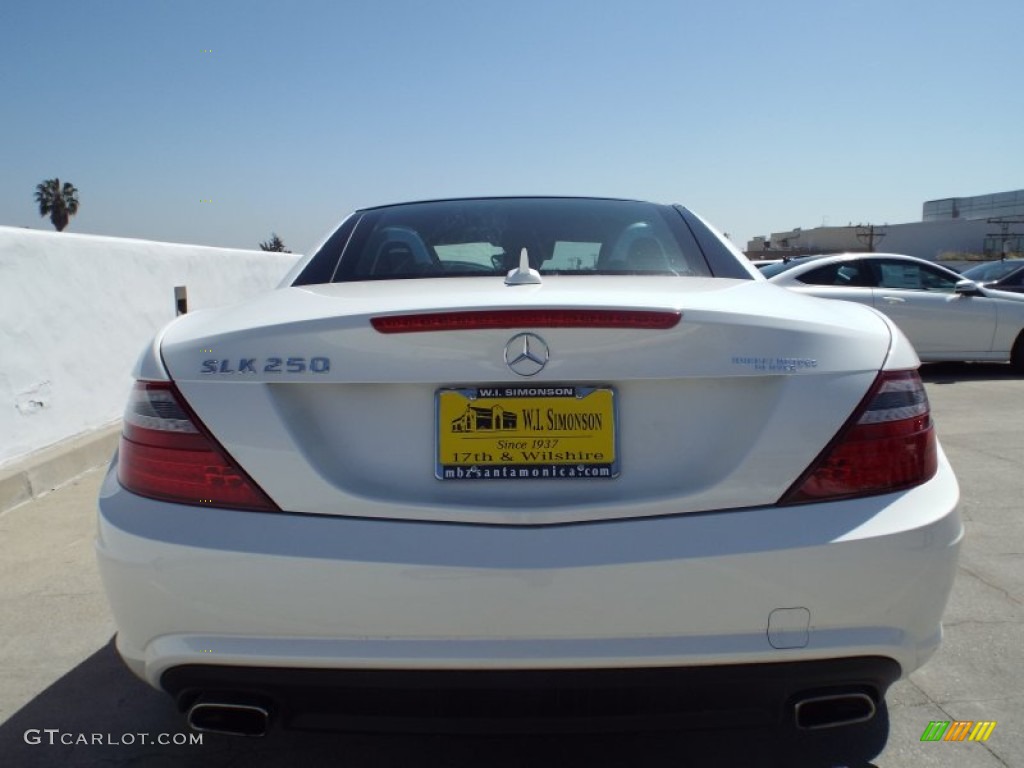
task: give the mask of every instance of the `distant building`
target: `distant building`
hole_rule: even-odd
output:
[[[990,232],[986,235],[983,246],[983,253],[992,257],[1024,253],[1024,190],[960,198],[949,198],[924,202],[923,208],[923,221],[936,221],[962,219],[969,220],[986,220],[990,226]],[[999,232],[991,232],[998,227]]]
[[[906,254],[938,262],[991,259],[1009,255],[1024,256],[1024,190],[968,198],[953,198],[925,202],[923,208],[923,221],[899,224],[834,226],[773,232],[768,237],[758,236],[748,242],[746,253],[752,259],[857,251],[876,251]]]
[[[950,198],[928,201],[923,204],[922,221],[936,221],[954,219],[963,219],[972,220],[1005,217],[1024,217],[1024,190],[960,198]]]

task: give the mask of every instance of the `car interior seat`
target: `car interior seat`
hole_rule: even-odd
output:
[[[636,222],[625,228],[618,236],[611,245],[604,245],[598,258],[597,267],[600,272],[673,272],[664,249],[659,239],[655,236],[653,227],[648,222]]]
[[[664,272],[670,269],[666,256],[658,240],[652,237],[637,237],[630,245],[626,260],[631,270],[643,272]]]
[[[374,235],[365,250],[372,260],[368,266],[368,273],[372,276],[399,275],[419,275],[440,274],[442,270],[436,255],[429,249],[417,232],[406,227],[386,227]]]

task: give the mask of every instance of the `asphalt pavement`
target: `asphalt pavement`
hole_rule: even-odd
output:
[[[967,529],[957,578],[946,615],[944,644],[929,663],[890,690],[887,707],[868,725],[813,734],[812,738],[741,729],[671,733],[488,736],[329,734],[274,731],[259,740],[203,734],[199,744],[167,697],[138,681],[121,665],[113,646],[114,626],[103,595],[93,553],[95,501],[104,468],[93,470],[64,487],[0,514],[0,766],[27,766],[238,766],[319,765],[416,767],[669,766],[781,767],[980,768],[1024,765],[1024,403],[1024,377],[1013,375],[1005,365],[941,365],[922,369],[941,440],[962,484],[961,509]],[[921,736],[931,721],[996,721],[987,742],[923,742]]]

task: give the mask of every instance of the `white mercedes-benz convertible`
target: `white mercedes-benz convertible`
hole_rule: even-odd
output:
[[[711,227],[686,208],[623,200],[539,197],[441,200],[368,208],[355,212],[273,292],[237,306],[182,315],[163,329],[139,360],[120,445],[100,495],[97,556],[118,629],[117,649],[136,675],[172,695],[195,729],[259,735],[269,727],[414,728],[467,721],[475,728],[506,729],[559,718],[633,727],[648,719],[706,725],[757,722],[807,730],[871,719],[890,684],[924,663],[937,647],[962,533],[956,480],[936,438],[915,352],[893,322],[872,308],[802,296],[769,284]]]

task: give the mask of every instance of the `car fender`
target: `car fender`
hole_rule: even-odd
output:
[[[1024,294],[1018,294],[986,288],[982,288],[983,296],[994,303],[996,311],[996,321],[994,329],[993,350],[1004,354],[1008,357],[1015,342],[1024,329]]]
[[[875,308],[865,307],[866,310],[874,313],[886,324],[890,333],[890,347],[883,366],[883,370],[894,370],[915,369],[920,366],[920,360],[912,345],[906,336],[893,320],[884,313]]]

